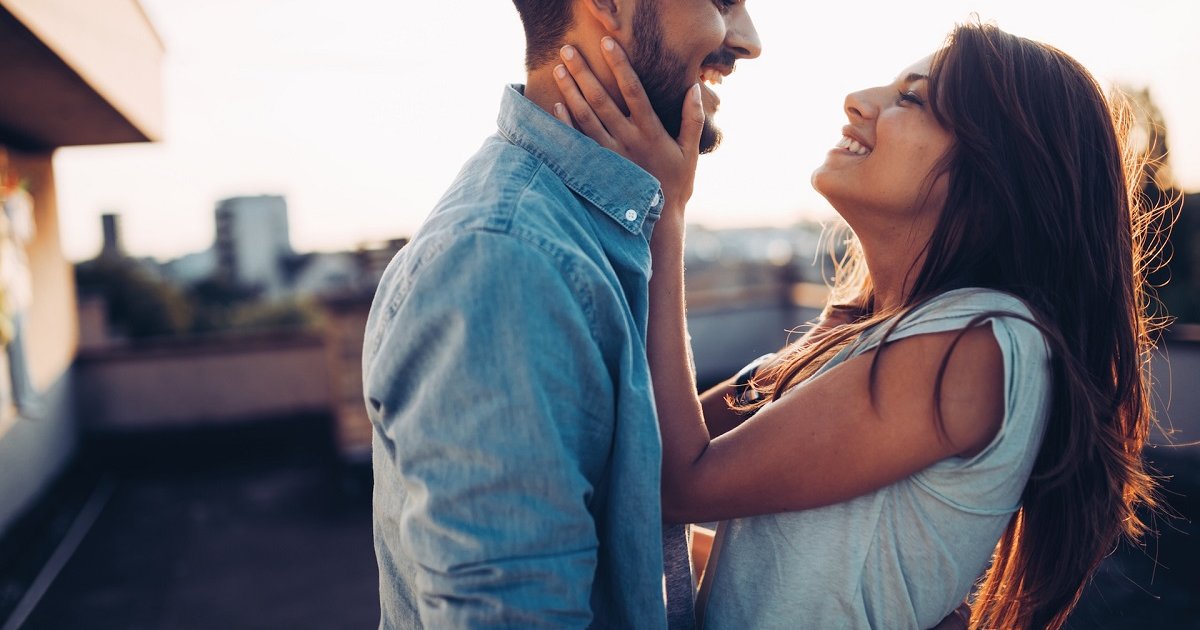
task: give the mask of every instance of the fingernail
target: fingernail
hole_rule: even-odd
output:
[[[607,36],[602,39],[602,47],[606,50],[612,51],[615,47],[615,41],[610,37]]]
[[[574,58],[575,54],[575,49],[571,45],[566,45],[561,49],[562,57],[566,60],[570,60]]]
[[[567,71],[564,65],[560,64],[554,68],[554,73],[557,78],[562,79],[566,77]]]
[[[555,103],[553,107],[554,112],[557,116],[562,117],[564,113],[564,106],[560,103]]]

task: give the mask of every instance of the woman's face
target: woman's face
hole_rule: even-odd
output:
[[[946,176],[942,173],[930,181],[930,175],[953,144],[952,134],[939,124],[929,107],[929,75],[931,56],[906,68],[892,83],[851,93],[845,98],[845,109],[850,123],[843,128],[843,137],[812,175],[812,185],[855,227],[856,219],[873,218],[892,222],[914,220],[923,215],[939,215],[946,196]]]

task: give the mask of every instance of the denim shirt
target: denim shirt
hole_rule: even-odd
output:
[[[375,549],[380,569],[381,628],[513,627],[665,627],[660,492],[661,447],[646,356],[650,234],[663,205],[659,183],[648,173],[562,124],[522,96],[522,86],[509,86],[504,92],[497,132],[469,161],[413,239],[390,264],[381,281],[368,319],[363,357],[364,393],[373,427]]]

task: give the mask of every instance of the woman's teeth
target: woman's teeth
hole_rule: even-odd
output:
[[[844,149],[861,156],[866,156],[872,151],[853,139],[844,136],[837,145],[838,148]]]

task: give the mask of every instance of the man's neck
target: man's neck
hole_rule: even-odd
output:
[[[616,80],[604,61],[599,46],[602,33],[590,31],[580,32],[571,31],[565,41],[571,44],[586,63],[598,82],[604,86],[617,105],[624,110],[624,100],[618,89]],[[526,79],[525,97],[552,115],[554,103],[564,103],[564,98],[558,88],[553,72],[560,62],[556,60],[528,72]]]
[[[546,65],[527,74],[524,96],[547,112],[553,115],[553,104],[563,102],[563,97],[558,89],[553,76],[553,65]]]

